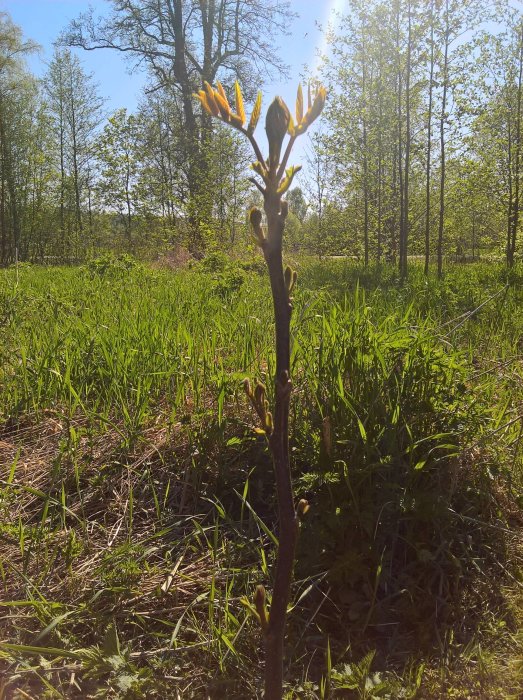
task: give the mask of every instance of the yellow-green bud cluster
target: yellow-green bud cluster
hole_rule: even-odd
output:
[[[266,594],[265,589],[263,585],[258,585],[255,592],[254,597],[254,603],[256,611],[257,612],[262,630],[264,633],[267,631],[269,622],[267,609],[266,606]]]
[[[284,272],[284,277],[285,283],[287,290],[288,295],[290,296],[296,284],[297,278],[297,272],[287,265]]]
[[[265,238],[262,227],[262,212],[258,208],[254,207],[249,211],[249,220],[251,225],[252,231],[252,236],[253,240],[258,246],[263,247],[265,242]]]
[[[244,390],[250,401],[253,407],[256,411],[261,421],[263,432],[268,435],[272,434],[273,426],[273,419],[272,414],[269,410],[269,404],[266,398],[266,388],[261,382],[257,381],[253,391],[250,381],[246,378],[243,383]]]

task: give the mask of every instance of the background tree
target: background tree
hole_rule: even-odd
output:
[[[328,192],[328,184],[332,176],[333,161],[329,158],[328,149],[324,142],[324,136],[321,132],[309,137],[309,145],[307,149],[305,158],[308,176],[305,182],[305,189],[310,205],[310,215],[307,224],[307,238],[310,248],[321,258],[327,251],[327,243],[324,233],[324,215]]]
[[[136,208],[138,194],[137,190],[138,164],[139,160],[138,147],[138,124],[135,116],[128,114],[126,109],[119,109],[108,120],[94,147],[99,165],[100,171],[96,186],[98,203],[108,209],[114,209],[124,223],[125,236],[130,247],[132,241],[133,215]]]
[[[45,79],[45,83],[57,147],[57,157],[60,174],[60,226],[63,243],[63,254],[65,258],[76,257],[82,254],[81,249],[89,245],[84,232],[85,226],[83,209],[91,183],[95,137],[102,118],[102,101],[98,94],[92,75],[86,74],[81,65],[79,59],[68,50],[56,50]]]
[[[505,221],[505,254],[507,263],[510,267],[514,264],[519,226],[519,215],[521,196],[521,124],[523,53],[523,25],[520,14],[508,7],[505,12],[505,30],[492,37],[484,32],[480,38],[479,71],[477,75],[478,94],[473,103],[476,116],[471,127],[471,135],[468,141],[482,174],[481,181],[486,184],[504,211]]]
[[[290,209],[302,224],[304,223],[309,207],[308,203],[301,188],[299,187],[295,187],[289,191],[287,195],[287,200],[289,203]]]
[[[432,129],[433,106],[434,84],[435,58],[435,0],[430,0],[428,23],[429,27],[429,66],[428,89],[428,100],[426,122],[427,137],[426,148],[425,183],[425,248],[424,253],[425,257],[424,270],[426,276],[429,272],[430,254],[430,235],[431,213],[431,183]]]
[[[35,81],[25,68],[24,57],[36,50],[37,46],[34,42],[24,40],[20,29],[13,24],[8,15],[1,13],[0,18],[0,229],[0,260],[5,264],[25,254],[26,241],[23,237],[24,212],[27,202],[31,174],[28,166],[29,152],[31,151],[32,117],[36,109],[37,90]]]
[[[461,92],[461,84],[467,81],[466,65],[463,61],[464,56],[471,55],[473,48],[473,44],[464,43],[463,38],[466,33],[474,31],[485,16],[484,7],[475,0],[460,2],[456,0],[443,0],[439,6],[439,19],[435,30],[440,49],[438,53],[436,76],[439,88],[439,117],[438,121],[439,141],[439,199],[437,253],[437,276],[442,277],[443,266],[445,223],[447,141],[450,133],[454,142],[453,149],[458,153],[463,136],[459,117],[462,113],[456,109],[456,93]]]
[[[211,206],[206,193],[209,189],[208,164],[210,122],[206,116],[197,114],[192,96],[205,81],[212,83],[218,78],[239,78],[249,95],[274,69],[281,71],[284,67],[273,48],[276,37],[287,31],[291,15],[288,2],[280,0],[221,0],[210,2],[191,0],[111,0],[112,11],[108,17],[96,18],[92,10],[72,22],[62,38],[66,44],[90,50],[98,48],[113,48],[146,65],[156,80],[158,86],[170,91],[180,107],[189,196],[187,210],[192,228],[192,250],[197,254],[203,247],[201,224],[211,217]]]
[[[188,196],[187,167],[183,145],[183,130],[178,104],[169,91],[160,90],[146,95],[142,101],[138,112],[140,165],[138,188],[140,192],[141,211],[150,222],[154,219],[159,220],[164,239],[174,243],[188,243],[183,237],[180,225],[181,218]]]
[[[32,97],[32,111],[29,112],[30,120],[26,134],[28,147],[24,155],[27,159],[27,187],[24,228],[26,244],[23,248],[24,257],[42,263],[49,255],[53,261],[60,254],[57,248],[56,225],[56,217],[57,173],[53,159],[48,157],[55,147],[52,130],[51,120],[45,101],[40,91]]]
[[[212,210],[216,228],[217,240],[221,247],[232,247],[236,242],[239,228],[243,227],[245,220],[245,213],[253,191],[252,185],[248,179],[248,171],[246,164],[249,160],[250,156],[245,140],[239,137],[237,133],[218,124],[208,143],[213,155],[209,157],[213,186],[212,192],[213,206]]]

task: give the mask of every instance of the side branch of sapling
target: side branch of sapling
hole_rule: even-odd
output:
[[[278,508],[279,539],[270,608],[267,612],[265,588],[258,586],[254,598],[255,607],[265,639],[265,700],[281,700],[283,693],[283,666],[286,619],[291,587],[299,522],[308,508],[307,501],[301,500],[295,509],[289,453],[289,412],[292,387],[290,375],[290,325],[292,310],[292,290],[296,282],[296,273],[289,266],[284,271],[282,253],[283,236],[288,210],[287,202],[282,199],[301,166],[285,170],[294,142],[322,112],[326,96],[325,88],[320,87],[313,101],[308,91],[308,111],[304,114],[302,89],[299,85],[296,103],[296,125],[284,101],[278,97],[271,103],[266,116],[266,130],[269,146],[269,157],[264,159],[254,135],[261,111],[261,93],[257,98],[248,126],[244,126],[246,121],[242,95],[238,83],[235,84],[236,112],[232,111],[222,85],[218,82],[216,90],[206,83],[197,96],[206,112],[228,123],[246,136],[252,145],[257,161],[251,165],[263,182],[250,178],[263,195],[267,227],[266,237],[262,227],[262,212],[256,208],[251,209],[250,218],[254,241],[261,247],[268,269],[274,308],[276,359],[274,415],[270,412],[264,385],[258,381],[253,389],[248,379],[244,380],[244,387],[267,436],[274,467]],[[290,137],[282,159],[280,154],[287,133]]]

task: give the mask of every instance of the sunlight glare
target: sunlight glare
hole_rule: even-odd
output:
[[[312,63],[312,75],[316,75],[320,67],[323,54],[328,54],[329,48],[327,40],[327,30],[329,27],[335,27],[338,23],[337,15],[343,12],[347,4],[346,0],[328,0],[326,10],[321,22],[322,31],[319,44],[315,48]]]

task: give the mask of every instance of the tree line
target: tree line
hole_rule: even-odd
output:
[[[64,29],[44,77],[37,80],[27,68],[25,58],[37,48],[4,13],[0,18],[0,265],[19,260],[73,262],[106,248],[151,255],[179,244],[198,257],[215,244],[227,248],[248,241],[245,212],[259,196],[248,181],[250,157],[239,137],[203,115],[194,94],[206,82],[222,81],[225,92],[233,98],[235,80],[240,80],[247,100],[253,101],[267,76],[285,71],[276,47],[292,17],[288,3],[281,0],[109,0],[110,12],[101,18],[88,11]],[[395,261],[404,277],[409,257],[416,256],[442,273],[445,258],[472,259],[487,255],[504,258],[510,266],[521,254],[521,108],[523,61],[523,25],[520,12],[507,1],[486,5],[479,0],[349,0],[346,10],[326,29],[329,48],[319,72],[329,94],[322,127],[310,140],[303,187],[290,190],[287,246],[321,255],[350,255],[369,262]],[[108,116],[93,76],[88,74],[71,48],[116,50],[149,74],[148,85],[134,114],[123,108]]]
[[[193,96],[204,82],[221,78],[230,88],[239,77],[247,97],[252,98],[264,78],[284,69],[273,43],[284,30],[290,13],[288,3],[281,0],[221,0],[217,2],[170,0],[111,0],[111,12],[100,20],[91,12],[79,18],[63,31],[45,76],[38,81],[28,70],[24,58],[37,49],[5,13],[0,16],[0,264],[21,260],[81,260],[95,249],[112,248],[143,252],[181,244],[199,256],[211,242],[234,246],[253,190],[248,180],[249,159],[239,138],[201,113]],[[134,115],[121,108],[107,118],[94,78],[86,73],[71,47],[93,48],[102,47],[116,49],[147,70],[150,82]]]
[[[520,254],[521,162],[521,109],[523,53],[523,25],[521,13],[509,3],[486,4],[477,0],[396,0],[392,2],[349,0],[350,9],[329,32],[330,52],[322,67],[330,96],[326,113],[327,126],[316,154],[326,160],[329,210],[324,208],[324,234],[318,242],[327,251],[339,250],[336,231],[343,227],[347,250],[355,251],[365,262],[395,259],[403,276],[407,274],[407,256],[422,257],[427,273],[432,260],[441,276],[444,257],[475,258],[482,253],[504,257],[510,266]]]

